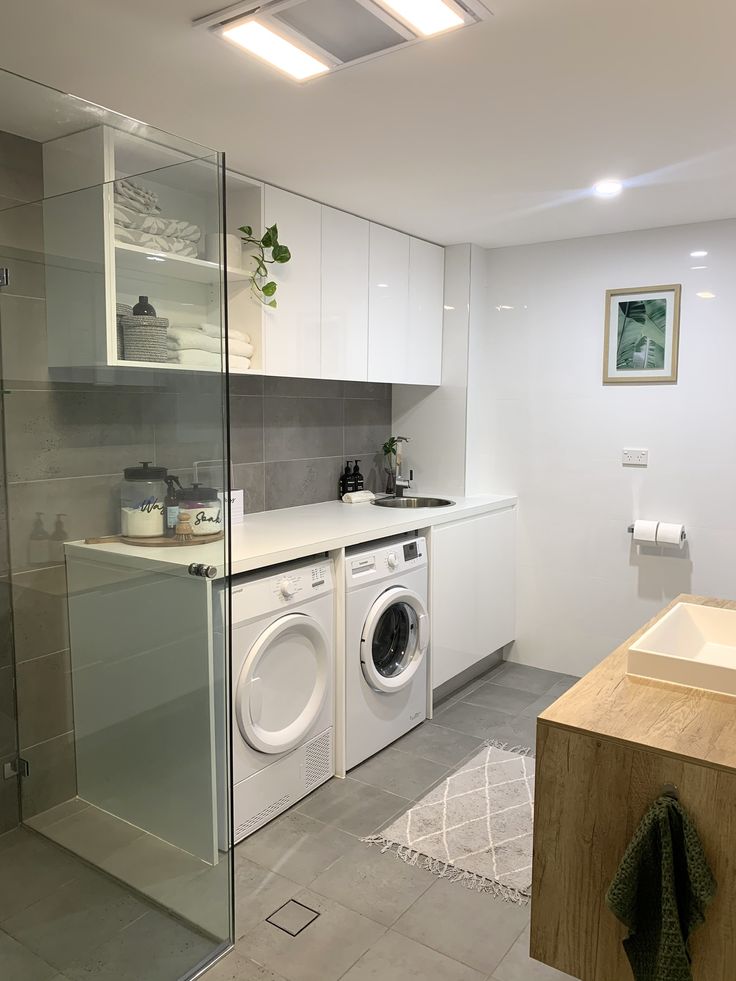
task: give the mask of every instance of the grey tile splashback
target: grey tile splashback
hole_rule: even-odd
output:
[[[235,486],[244,488],[246,512],[284,508],[336,499],[339,477],[347,460],[359,458],[368,490],[382,490],[384,478],[381,446],[391,432],[391,386],[385,384],[274,377],[244,379],[240,376],[234,379],[231,400],[231,448],[234,467]]]

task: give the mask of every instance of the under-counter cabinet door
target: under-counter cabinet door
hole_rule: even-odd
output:
[[[368,279],[369,257],[369,222],[347,213],[324,206],[322,210],[322,283],[321,306],[321,374],[323,378],[363,381],[367,379],[368,357]]]
[[[410,245],[409,289],[408,359],[406,363],[407,376],[404,381],[415,384],[441,385],[444,279],[444,248],[412,237]]]
[[[371,222],[370,229],[370,254],[368,380],[383,382],[403,382],[408,380],[408,362],[412,354],[408,341],[410,236]]]
[[[436,688],[515,639],[515,545],[516,507],[434,527],[431,533],[431,654],[432,688]]]
[[[278,225],[279,240],[290,248],[293,257],[289,263],[269,265],[269,274],[278,284],[276,298],[278,306],[275,310],[265,310],[264,325],[265,372],[270,375],[320,378],[321,234],[322,205],[305,198],[265,185],[265,225]]]

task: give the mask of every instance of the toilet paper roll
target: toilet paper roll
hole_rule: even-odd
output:
[[[685,529],[683,524],[659,522],[658,526],[656,540],[658,544],[674,546],[682,548],[685,540]]]
[[[639,543],[656,543],[657,539],[657,533],[659,525],[659,521],[643,520],[637,520],[634,522],[633,541]]]

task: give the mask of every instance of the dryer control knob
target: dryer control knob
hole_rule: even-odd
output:
[[[281,594],[285,599],[289,599],[293,597],[295,592],[294,586],[290,580],[284,578],[279,584],[279,590]]]
[[[387,561],[389,568],[393,569],[397,568],[399,564],[399,560],[395,552],[390,552],[387,557]]]

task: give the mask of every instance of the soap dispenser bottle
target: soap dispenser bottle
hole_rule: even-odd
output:
[[[347,460],[344,472],[341,476],[339,482],[339,495],[341,499],[344,495],[350,492],[352,485],[352,476],[350,464]]]
[[[65,551],[64,546],[66,541],[69,540],[69,535],[63,523],[64,513],[58,513],[56,517],[54,529],[50,537],[49,547],[50,549],[50,557],[53,562],[63,563],[65,558]]]
[[[364,478],[359,468],[360,460],[356,460],[352,476],[354,484],[354,491],[362,491],[364,488]]]
[[[156,317],[156,310],[149,302],[148,296],[141,295],[137,304],[134,305],[133,310],[133,315],[138,316],[149,316]]]
[[[36,512],[36,517],[34,521],[29,539],[29,564],[36,565],[48,564],[50,560],[50,536],[44,525],[42,512]]]

